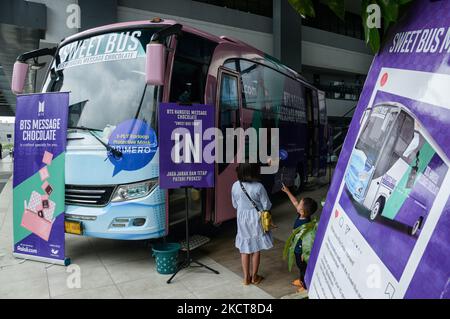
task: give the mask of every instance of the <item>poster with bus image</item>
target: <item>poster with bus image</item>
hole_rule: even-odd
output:
[[[448,168],[447,164],[443,161],[444,155],[439,155],[434,143],[427,139],[428,134],[425,129],[403,105],[396,103],[385,103],[374,106],[369,112],[352,153],[345,175],[345,189],[354,209],[362,216],[367,215],[371,221],[377,221],[382,217],[402,225],[411,236],[416,237],[425,222],[427,214],[434,202]]]
[[[380,91],[374,99],[375,106],[367,108],[362,118],[361,129],[352,151],[344,175],[343,190],[339,199],[339,204],[367,242],[396,280],[400,280],[409,259],[442,186],[449,167],[449,161],[427,130],[410,109],[405,106],[413,101]],[[413,103],[418,107],[428,107],[417,101]],[[386,98],[402,102],[383,102]]]
[[[450,51],[450,23],[443,13],[450,12],[450,3],[418,0],[410,8],[405,18],[389,32],[382,47],[373,62],[340,155],[323,211],[312,253],[308,265],[306,278],[309,298],[450,298],[450,257],[448,253],[450,244],[450,159],[450,141],[448,132],[450,128],[450,79],[449,63]]]

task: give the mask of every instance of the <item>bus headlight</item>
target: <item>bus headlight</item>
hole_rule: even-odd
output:
[[[124,201],[131,200],[144,197],[151,193],[157,185],[158,178],[154,178],[149,180],[137,183],[130,184],[120,185],[116,189],[111,201],[114,202],[119,202]]]

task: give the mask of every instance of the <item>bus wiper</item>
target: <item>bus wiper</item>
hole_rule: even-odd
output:
[[[87,131],[105,147],[107,151],[111,153],[116,159],[122,158],[123,154],[121,151],[117,150],[106,143],[97,136],[94,132],[95,131],[100,131],[102,130],[89,128],[82,126],[76,126],[74,127],[67,127],[70,129],[78,129],[82,130]]]

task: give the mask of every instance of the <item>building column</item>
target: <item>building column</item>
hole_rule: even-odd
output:
[[[279,59],[282,63],[299,72],[301,72],[302,67],[301,52],[301,17],[292,7],[287,0],[273,0],[273,32],[274,56]]]

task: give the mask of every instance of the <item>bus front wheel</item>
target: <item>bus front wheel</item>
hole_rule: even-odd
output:
[[[378,198],[376,202],[373,206],[370,212],[370,220],[374,221],[380,214],[381,216],[384,206],[384,200],[381,196],[380,198]]]
[[[423,221],[423,217],[419,217],[419,218],[414,224],[411,230],[411,234],[412,236],[416,235],[419,229],[421,229]]]

